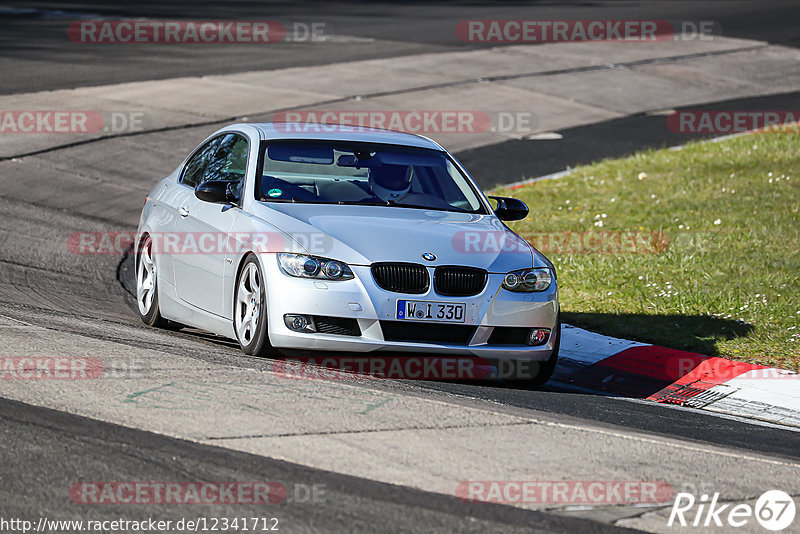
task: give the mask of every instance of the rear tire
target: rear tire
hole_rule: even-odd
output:
[[[245,261],[236,280],[233,316],[235,335],[242,351],[247,355],[268,356],[276,355],[277,351],[272,347],[269,340],[267,324],[266,292],[263,274],[259,262],[256,257],[251,255]]]

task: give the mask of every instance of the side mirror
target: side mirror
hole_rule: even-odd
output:
[[[518,199],[507,197],[502,197],[490,196],[489,198],[496,200],[498,204],[494,211],[494,212],[499,219],[505,221],[512,221],[524,219],[529,214],[529,209],[525,203]]]
[[[233,182],[217,180],[209,180],[198,185],[195,190],[195,196],[202,201],[213,203],[231,203],[237,200],[232,188]]]

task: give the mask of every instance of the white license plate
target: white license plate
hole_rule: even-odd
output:
[[[400,320],[407,320],[431,322],[448,322],[463,323],[465,319],[466,304],[462,303],[434,302],[424,301],[398,300],[396,310],[396,318]]]

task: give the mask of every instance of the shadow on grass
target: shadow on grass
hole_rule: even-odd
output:
[[[716,345],[718,341],[748,336],[753,330],[753,326],[742,322],[702,315],[664,315],[652,314],[562,312],[562,322],[605,335],[711,356],[719,355]]]

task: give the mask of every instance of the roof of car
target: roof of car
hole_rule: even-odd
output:
[[[265,140],[290,139],[368,142],[408,146],[438,150],[444,150],[439,144],[428,138],[420,135],[366,127],[328,124],[285,122],[249,123],[261,132],[261,138]]]

